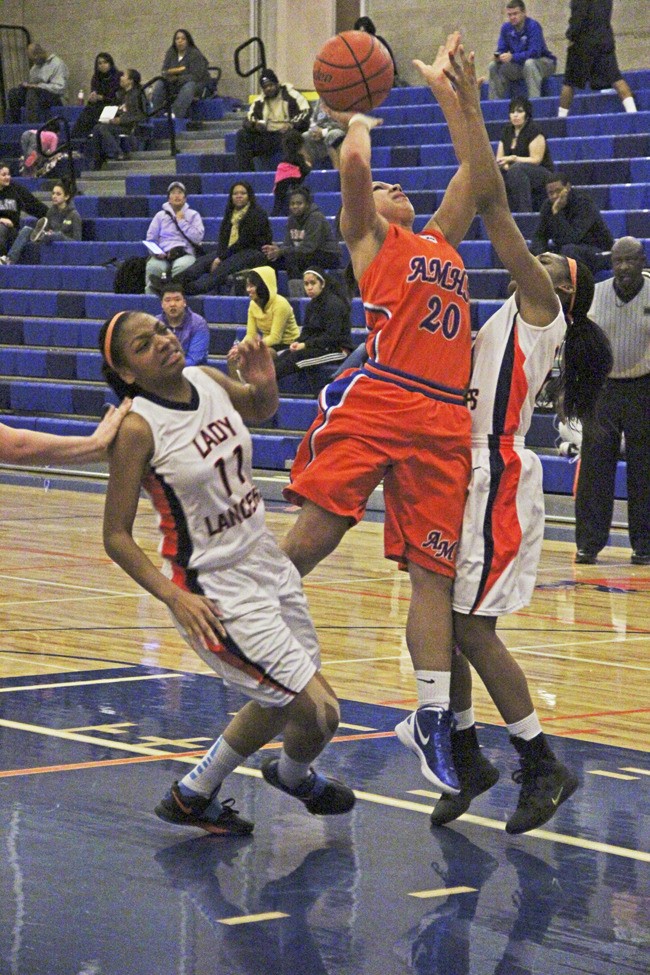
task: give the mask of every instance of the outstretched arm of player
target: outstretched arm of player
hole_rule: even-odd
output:
[[[153,438],[149,426],[141,416],[132,413],[122,426],[110,454],[110,473],[104,512],[103,537],[106,552],[133,580],[159,600],[166,604],[191,638],[198,641],[207,649],[224,632],[216,609],[209,599],[184,590],[163,575],[133,538],[133,526],[137,510],[142,478],[147,470],[154,450]]]
[[[436,58],[431,66],[415,59],[413,64],[420,72],[443,111],[449,129],[459,166],[448,186],[441,203],[425,229],[438,230],[455,248],[463,240],[475,214],[475,206],[469,169],[469,149],[467,127],[464,120],[457,110],[458,104],[447,73],[454,55],[460,47],[461,37],[459,32],[449,34],[444,44],[439,47]]]
[[[269,348],[257,337],[239,342],[236,347],[237,367],[244,381],[243,384],[211,367],[204,367],[204,371],[226,390],[235,408],[247,423],[264,422],[277,412],[279,399],[275,369]]]
[[[54,464],[68,462],[87,462],[105,459],[107,448],[114,438],[122,421],[131,407],[131,399],[125,399],[116,410],[112,405],[94,432],[88,436],[62,436],[27,430],[15,429],[0,423],[0,462],[10,464]]]
[[[358,281],[379,250],[388,231],[388,222],[377,212],[373,197],[373,185],[371,167],[371,129],[380,124],[381,119],[358,113],[340,112],[328,109],[328,114],[347,131],[340,151],[340,171],[342,206],[340,225],[342,234],[351,254],[355,275]]]
[[[456,52],[451,54],[448,76],[453,83],[452,91],[456,102],[456,110],[466,123],[471,184],[477,209],[482,217],[491,240],[505,267],[509,270],[517,285],[519,309],[525,321],[532,325],[542,327],[549,324],[557,316],[560,306],[549,275],[543,267],[530,253],[509,209],[503,180],[493,153],[482,115],[473,54],[466,55],[461,45]]]

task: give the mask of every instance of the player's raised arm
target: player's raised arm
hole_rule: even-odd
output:
[[[548,274],[544,268],[530,253],[509,209],[503,180],[494,156],[485,126],[481,108],[473,54],[466,55],[461,45],[456,52],[451,53],[447,76],[454,83],[450,89],[454,96],[440,104],[446,117],[458,114],[464,119],[466,125],[471,185],[476,207],[484,222],[490,238],[500,258],[517,284],[519,309],[524,319],[531,325],[546,326],[558,315],[559,302]]]
[[[357,281],[379,251],[387,232],[388,222],[377,212],[373,195],[373,184],[371,166],[371,129],[380,124],[382,120],[361,113],[337,112],[328,108],[329,115],[347,131],[340,151],[340,173],[342,202],[341,231],[350,251]]]
[[[416,59],[412,62],[419,71],[443,110],[459,165],[446,190],[440,205],[425,229],[439,230],[454,248],[463,240],[475,214],[475,206],[469,169],[469,148],[467,127],[464,120],[457,110],[457,100],[447,73],[453,56],[459,50],[461,37],[459,31],[449,34],[444,44],[439,47],[435,60],[430,65]]]

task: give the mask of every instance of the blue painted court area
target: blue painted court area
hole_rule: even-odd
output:
[[[650,834],[649,766],[644,753],[554,738],[559,757],[578,771],[584,786],[543,831],[519,837],[507,837],[502,826],[516,803],[517,787],[509,777],[516,763],[503,728],[486,727],[479,732],[488,757],[502,769],[502,778],[456,825],[431,832],[427,816],[435,799],[415,762],[390,733],[404,711],[343,701],[343,724],[320,765],[357,789],[358,801],[351,815],[314,818],[299,803],[269,788],[253,769],[233,775],[222,790],[256,826],[252,838],[225,840],[161,823],[151,811],[172,780],[181,777],[243,701],[214,678],[136,667],[117,669],[0,681],[1,857],[0,973],[10,975],[396,975],[412,972],[421,975],[624,975],[649,971],[650,854],[641,852]]]

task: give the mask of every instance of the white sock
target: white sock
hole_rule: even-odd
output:
[[[510,735],[521,738],[526,741],[530,741],[542,732],[541,725],[535,710],[529,715],[520,721],[507,725],[507,729]]]
[[[475,723],[474,711],[472,705],[468,709],[461,712],[454,712],[454,716],[456,725],[455,730],[456,732],[466,730],[472,727]]]
[[[564,108],[560,106],[558,109],[558,117],[560,118],[564,118],[568,116],[569,110],[568,108]]]
[[[444,671],[415,670],[418,694],[418,706],[425,704],[433,704],[448,709],[450,701],[450,689],[451,671]]]
[[[295,761],[289,757],[283,748],[281,752],[278,767],[278,776],[281,782],[289,788],[294,789],[308,777],[310,772],[310,764]]]
[[[209,797],[217,790],[227,775],[240,765],[245,759],[231,748],[221,735],[211,747],[199,764],[186,775],[179,783],[180,790]]]
[[[628,96],[624,98],[622,103],[626,112],[631,113],[637,113],[637,107],[633,96]]]

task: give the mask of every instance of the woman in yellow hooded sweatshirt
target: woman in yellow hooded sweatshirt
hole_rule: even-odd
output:
[[[251,300],[248,312],[246,339],[254,340],[260,334],[264,344],[277,351],[288,348],[290,344],[298,339],[299,329],[292,307],[287,299],[277,293],[277,279],[275,270],[269,266],[262,266],[246,273],[246,290]]]

